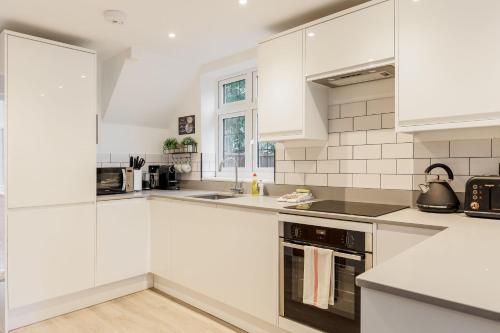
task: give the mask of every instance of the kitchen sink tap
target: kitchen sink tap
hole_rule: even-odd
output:
[[[225,162],[232,161],[234,161],[235,169],[235,179],[234,186],[230,189],[231,193],[236,194],[242,194],[243,192],[243,187],[242,183],[238,181],[238,164],[236,158],[231,157],[224,160],[219,163],[219,172],[221,172]]]

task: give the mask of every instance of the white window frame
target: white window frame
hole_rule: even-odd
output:
[[[238,167],[239,176],[242,181],[251,179],[251,173],[256,172],[258,178],[268,181],[274,181],[274,168],[257,168],[258,162],[258,147],[257,102],[258,76],[256,70],[254,69],[222,78],[218,82],[218,130],[218,141],[216,174],[216,178],[223,179],[234,179],[234,167],[223,167],[219,172],[218,167],[222,161],[223,153],[223,120],[229,118],[239,116],[245,116],[245,167]],[[245,100],[226,104],[223,104],[224,97],[223,85],[237,81],[246,79],[245,86]]]

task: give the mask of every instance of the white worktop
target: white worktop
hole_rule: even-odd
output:
[[[438,214],[426,213],[409,208],[374,218],[284,209],[289,203],[278,203],[274,197],[256,197],[244,195],[222,200],[212,200],[189,197],[194,195],[211,194],[216,192],[193,190],[169,191],[153,190],[135,193],[98,197],[98,201],[106,200],[145,197],[152,199],[160,199],[164,198],[204,202],[208,202],[219,205],[227,205],[245,208],[260,209],[282,213],[350,220],[368,223],[388,224],[439,229],[443,231],[359,276],[357,282],[359,286],[386,292],[500,321],[500,262],[498,253],[500,252],[500,220],[483,219],[467,217],[463,214]]]

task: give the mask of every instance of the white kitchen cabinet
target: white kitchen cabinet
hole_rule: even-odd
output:
[[[397,0],[397,7],[397,70],[397,128],[401,131],[414,131],[500,125],[500,95],[497,90],[500,80],[500,42],[500,21],[497,16],[500,11],[500,2],[496,0],[485,0],[480,2],[447,0],[431,1]]]
[[[149,273],[149,233],[150,229],[149,222],[149,208],[148,203],[145,198],[136,198],[138,199],[114,200],[98,202],[97,207],[97,244],[96,267],[96,285],[102,285]]]
[[[162,200],[150,200],[151,218],[151,272],[154,274],[166,279],[170,279],[171,247],[170,234],[171,236],[171,216],[172,212],[170,201]],[[178,217],[181,214],[177,214]]]
[[[95,227],[95,204],[90,204],[73,205],[52,207],[8,210],[8,236],[7,251],[8,255],[7,272],[9,309],[13,309],[94,287]]]
[[[437,229],[431,229],[381,224],[377,224],[376,243],[376,263],[379,264],[399,254],[425,240],[441,231]]]
[[[94,52],[71,46],[11,32],[3,32],[2,37],[6,46],[4,54],[6,65],[5,75],[7,111],[7,192],[8,208],[12,208],[91,202],[95,201],[96,131],[96,56]]]
[[[325,22],[310,26],[306,29],[305,56],[305,76],[319,75],[344,70],[349,70],[349,68],[381,62],[394,62],[394,0],[383,2],[372,2],[366,6],[360,6],[355,10],[333,18]]]
[[[153,200],[152,243],[153,272],[165,272],[169,280],[255,317],[276,325],[278,314],[278,227],[276,213],[249,210],[233,207],[225,207],[214,204],[193,203],[171,200]],[[160,211],[168,212],[166,219],[158,219]],[[166,268],[165,261],[170,261],[170,269]],[[155,217],[155,209],[158,213]],[[165,244],[169,244],[169,250]]]
[[[259,119],[259,133],[261,141],[287,141],[300,140],[327,141],[327,107],[328,101],[327,88],[315,83],[306,83],[304,73],[304,29],[280,35],[258,45],[259,97],[258,101]]]

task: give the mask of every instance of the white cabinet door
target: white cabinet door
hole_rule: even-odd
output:
[[[390,0],[333,19],[329,21],[307,28],[306,33],[306,60],[305,72],[307,76],[335,71],[351,67],[378,61],[389,60],[394,57],[394,0]]]
[[[277,214],[218,206],[212,204],[202,205],[198,203],[170,202],[169,219],[171,219],[171,280],[232,307],[273,324],[277,325],[278,309],[278,229]]]
[[[98,202],[97,207],[97,226],[96,285],[101,285],[110,283],[145,274],[149,272],[149,213],[148,202],[143,198],[138,199],[116,200]]]
[[[480,2],[447,0],[427,1],[399,0],[397,13],[398,17],[398,53],[397,110],[398,126],[400,130],[415,131],[421,130],[500,125],[500,95],[498,89],[500,81],[500,21],[497,16],[500,11],[500,2],[496,0],[485,0]]]
[[[7,174],[8,208],[64,204],[95,201],[95,177],[96,140],[95,136],[96,118],[96,91],[95,54],[31,39],[8,35],[7,40],[7,146]]]
[[[376,251],[377,265],[401,253],[419,243],[440,232],[440,230],[419,228],[402,226],[397,226],[381,224],[377,225],[376,246]]]
[[[264,137],[301,135],[304,127],[304,89],[303,60],[303,29],[265,42],[258,46],[259,98],[258,102],[259,118],[259,134]]]
[[[150,201],[151,217],[151,272],[166,279],[170,279],[170,265],[171,243],[170,239],[171,231],[171,226],[170,221],[176,217],[180,218],[181,214],[175,214],[175,211],[171,207],[170,201],[154,199]]]
[[[81,204],[81,205],[23,209],[8,211],[8,236],[7,263],[9,308],[12,309],[90,288],[94,286],[95,240],[95,204]]]

